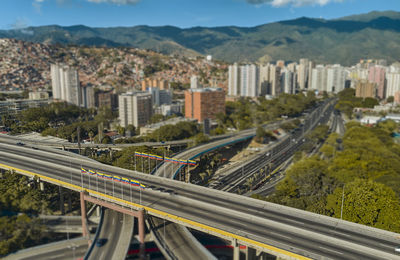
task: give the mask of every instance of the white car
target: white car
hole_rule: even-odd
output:
[[[396,252],[400,253],[400,246],[399,246],[395,248],[395,252]]]

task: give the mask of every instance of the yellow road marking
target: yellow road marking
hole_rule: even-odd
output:
[[[208,230],[224,236],[234,238],[240,241],[246,242],[287,256],[302,260],[307,260],[312,259],[281,249],[244,237],[228,232],[215,228],[193,221],[165,212],[145,206],[124,200],[105,194],[96,191],[83,188],[79,186],[62,181],[49,177],[7,165],[0,163],[0,166],[12,170],[30,175],[34,177],[38,177],[41,179],[61,184],[61,185],[84,191],[104,197],[114,201],[116,201],[133,206],[137,208],[142,208],[150,212],[179,221],[198,227],[202,229]]]

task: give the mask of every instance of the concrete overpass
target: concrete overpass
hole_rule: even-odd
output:
[[[399,234],[385,231],[303,211],[241,196],[184,183],[92,162],[11,145],[0,144],[1,168],[15,171],[21,174],[38,178],[42,181],[56,184],[76,191],[85,192],[88,196],[111,202],[122,207],[145,210],[147,214],[161,218],[226,239],[275,255],[290,259],[305,259],[309,258],[322,259],[330,258],[335,259],[400,259],[400,256],[395,254],[394,247],[400,243]],[[122,183],[117,183],[91,178],[80,174],[80,166],[95,170],[138,180],[154,188],[140,191]],[[135,190],[130,194],[131,188]]]

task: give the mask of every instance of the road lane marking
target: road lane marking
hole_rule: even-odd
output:
[[[343,253],[338,251],[323,247],[320,246],[318,247],[324,250],[332,252],[338,254],[343,255]]]

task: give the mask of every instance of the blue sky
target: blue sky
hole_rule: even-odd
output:
[[[66,26],[80,24],[96,27],[131,26],[138,25],[172,25],[184,28],[199,26],[223,26],[227,25],[246,26],[253,26],[283,20],[291,19],[303,16],[330,19],[349,15],[369,12],[375,10],[389,10],[400,11],[400,0],[1,0],[0,7],[0,29],[6,29],[55,24]]]

